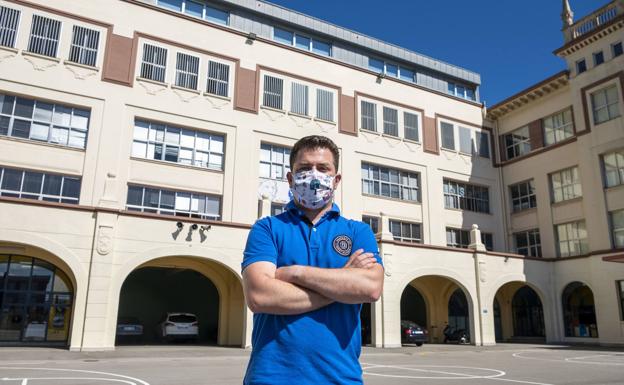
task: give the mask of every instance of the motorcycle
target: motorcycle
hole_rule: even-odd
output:
[[[465,329],[453,328],[448,325],[443,329],[444,339],[444,343],[451,342],[456,342],[460,344],[468,344],[470,341],[469,336]]]

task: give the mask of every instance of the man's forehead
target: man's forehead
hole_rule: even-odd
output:
[[[319,164],[326,163],[331,164],[333,161],[333,155],[331,151],[327,149],[323,148],[317,148],[313,149],[306,149],[299,152],[295,160],[295,163],[302,164],[306,164],[315,163]]]

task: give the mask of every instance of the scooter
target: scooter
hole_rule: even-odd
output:
[[[444,343],[451,342],[456,342],[460,344],[467,344],[470,340],[468,335],[465,329],[453,329],[448,325],[443,329],[444,339]]]

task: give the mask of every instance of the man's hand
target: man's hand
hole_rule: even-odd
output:
[[[364,249],[358,249],[351,255],[346,263],[342,268],[371,268],[377,261],[372,253],[364,253]]]

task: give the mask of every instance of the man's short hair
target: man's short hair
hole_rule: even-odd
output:
[[[330,150],[333,156],[333,162],[336,172],[338,171],[339,159],[339,150],[335,143],[327,137],[319,135],[311,135],[302,138],[297,141],[291,150],[289,161],[291,170],[294,170],[294,164],[297,157],[298,153],[304,150],[326,149]]]

